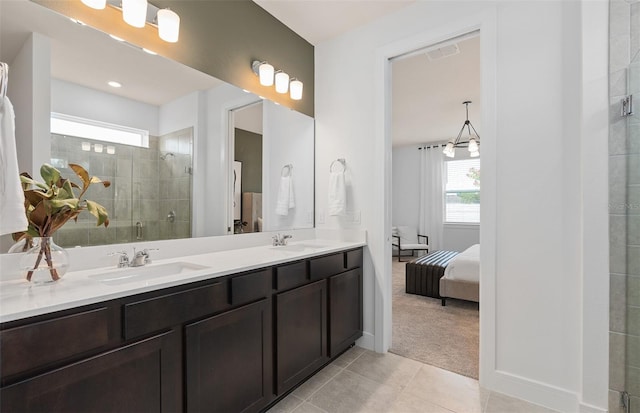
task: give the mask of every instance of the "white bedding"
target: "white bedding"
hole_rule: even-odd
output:
[[[446,279],[474,282],[479,282],[480,258],[480,244],[474,244],[466,250],[457,255],[454,259],[450,261],[445,270],[443,278],[448,278]]]

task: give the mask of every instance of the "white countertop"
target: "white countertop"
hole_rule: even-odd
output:
[[[196,255],[190,255],[155,261],[142,268],[150,268],[176,262],[182,262],[207,267],[203,269],[193,270],[185,274],[163,276],[145,280],[137,280],[118,285],[108,285],[91,277],[101,273],[119,271],[114,266],[78,271],[67,272],[58,282],[41,285],[35,285],[23,279],[8,280],[0,282],[0,322],[6,322],[95,303],[142,293],[261,268],[320,255],[365,246],[366,242],[325,239],[314,239],[298,242],[291,242],[288,247],[261,246],[214,252]]]

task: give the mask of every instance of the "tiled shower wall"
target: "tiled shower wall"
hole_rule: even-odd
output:
[[[621,393],[626,390],[631,396],[631,412],[640,413],[640,120],[637,109],[636,114],[628,117],[621,117],[621,99],[628,94],[635,94],[637,108],[640,103],[640,0],[610,0],[610,119],[609,142],[609,174],[610,248],[610,334],[609,411],[613,413],[624,413],[621,403]]]
[[[81,214],[77,222],[69,222],[54,234],[55,242],[64,247],[97,245],[189,237],[191,233],[191,128],[161,137],[149,136],[149,149],[119,144],[107,144],[115,149],[114,155],[106,152],[107,143],[53,134],[51,152],[52,164],[59,169],[65,177],[76,177],[67,163],[79,163],[92,175],[111,182],[111,187],[105,188],[101,185],[92,185],[84,198],[98,202],[106,208],[109,214],[110,224],[108,228],[96,227],[95,217],[86,212]],[[82,142],[91,143],[91,151],[82,151]],[[97,153],[94,149],[96,144],[103,144],[103,152]],[[175,219],[168,218],[171,211],[175,212]]]

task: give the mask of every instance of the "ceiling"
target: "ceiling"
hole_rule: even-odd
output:
[[[257,4],[286,25],[310,43],[314,45],[366,24],[378,18],[391,13],[415,2],[415,0],[252,0]]]
[[[159,56],[153,56],[132,45],[114,40],[106,34],[94,29],[71,22],[68,18],[27,0],[0,1],[0,60],[11,64],[31,32],[37,32],[51,38],[51,77],[158,106],[197,90],[205,90],[219,85],[221,81],[191,68]],[[124,86],[118,89],[108,86],[107,82],[112,80],[117,81]],[[152,68],[152,70],[130,70],[133,68]]]
[[[469,119],[478,132],[482,137],[480,90],[480,37],[477,36],[456,42],[460,53],[431,61],[423,51],[406,58],[397,60],[392,63],[392,126],[393,146],[417,145],[425,143],[447,141],[456,137],[465,120],[465,108],[462,102],[469,100],[473,102],[469,107]]]

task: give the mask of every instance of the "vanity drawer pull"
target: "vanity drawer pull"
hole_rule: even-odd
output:
[[[109,340],[109,308],[103,307],[92,310],[4,330],[0,334],[0,360],[3,378],[60,360],[107,345]]]
[[[231,280],[231,304],[234,306],[250,302],[262,298],[266,297],[270,294],[272,282],[271,281],[272,269],[266,269],[261,271],[234,277]]]
[[[290,289],[304,284],[309,282],[307,267],[307,263],[304,261],[300,261],[295,263],[280,266],[276,268],[276,289],[279,291]]]
[[[343,252],[309,260],[310,266],[309,270],[310,272],[310,279],[313,281],[325,278],[329,276],[337,274],[345,270],[345,266],[344,253]]]
[[[150,333],[223,310],[229,306],[228,283],[224,281],[213,284],[132,303],[124,305],[124,338],[128,339]]]

